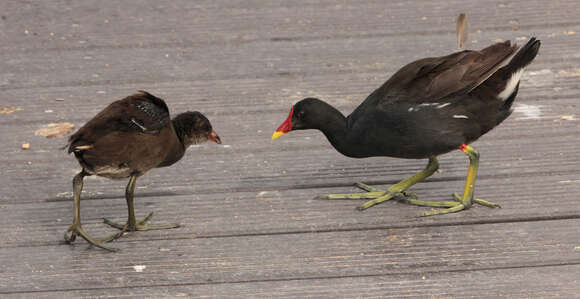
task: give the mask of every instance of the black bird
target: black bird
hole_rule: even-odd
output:
[[[524,69],[536,56],[540,47],[540,41],[532,37],[521,49],[508,41],[494,44],[480,51],[465,50],[447,56],[421,59],[404,66],[380,87],[373,92],[347,117],[330,105],[316,98],[305,98],[293,106],[288,117],[272,135],[273,140],[292,130],[317,129],[323,133],[336,150],[348,157],[359,158],[382,156],[416,159],[429,158],[429,163],[424,170],[392,186],[385,191],[362,184],[356,186],[369,192],[353,194],[330,194],[322,197],[329,199],[372,199],[357,209],[363,210],[381,202],[395,198],[401,198],[412,204],[433,207],[442,207],[447,209],[427,211],[421,215],[425,216],[455,212],[469,208],[473,202],[492,207],[500,207],[495,204],[474,198],[473,193],[478,164],[479,154],[470,144],[505,120],[512,112],[511,107],[518,92],[520,79]],[[463,196],[454,195],[454,201],[437,202],[416,200],[406,189],[430,176],[438,169],[437,156],[454,150],[459,149],[469,157],[470,164]]]
[[[177,228],[178,224],[152,225],[144,224],[151,218],[152,212],[140,222],[136,220],[134,211],[133,198],[136,179],[153,168],[170,166],[180,160],[189,146],[207,141],[221,143],[219,136],[214,132],[208,119],[199,112],[186,112],[178,115],[171,121],[168,108],[162,99],[143,91],[112,103],[88,122],[69,138],[68,152],[74,154],[83,169],[73,178],[74,204],[74,221],[65,234],[65,241],[70,244],[80,235],[88,242],[103,249],[116,250],[102,244],[120,237],[127,231]],[[80,197],[83,185],[83,177],[96,175],[114,179],[130,178],[125,193],[128,209],[128,222],[123,225],[105,219],[105,222],[121,231],[103,239],[93,239],[82,229],[80,217]]]

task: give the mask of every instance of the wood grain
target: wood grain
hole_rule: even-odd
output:
[[[19,107],[12,114],[0,114],[0,284],[1,298],[125,297],[278,298],[580,298],[580,210],[579,89],[580,9],[576,0],[540,1],[348,1],[129,1],[117,2],[52,0],[41,2],[15,1],[3,2],[0,14],[0,107]],[[514,114],[497,128],[473,144],[482,155],[475,195],[502,204],[502,209],[475,207],[462,213],[430,218],[417,218],[424,209],[390,201],[361,213],[354,209],[360,202],[315,200],[315,195],[355,191],[353,183],[360,181],[385,187],[423,168],[427,161],[386,158],[348,159],[334,151],[319,131],[294,132],[271,143],[271,132],[284,120],[291,105],[305,96],[321,97],[347,114],[402,65],[422,57],[444,55],[456,50],[456,17],[461,11],[469,15],[469,49],[479,49],[502,39],[523,43],[531,34],[542,40],[541,53],[523,76]],[[35,136],[35,131],[50,123],[71,122],[78,128],[110,102],[125,96],[143,88],[166,100],[173,115],[186,110],[200,110],[208,117],[225,144],[191,147],[183,160],[171,168],[153,170],[137,181],[136,208],[138,216],[154,210],[154,223],[181,222],[180,229],[132,233],[111,244],[122,251],[113,255],[90,247],[81,239],[73,247],[62,243],[62,234],[72,221],[71,180],[80,168],[62,149],[67,139]],[[102,224],[102,217],[125,220],[124,182],[90,177],[85,182],[81,212],[84,225],[93,237],[112,232]],[[469,161],[461,152],[440,156],[441,172],[412,188],[424,200],[446,200],[462,188]]]

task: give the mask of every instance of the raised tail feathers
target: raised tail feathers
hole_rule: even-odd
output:
[[[500,91],[497,97],[505,101],[507,106],[510,107],[514,99],[513,95],[517,92],[520,80],[523,74],[524,68],[532,62],[536,56],[542,43],[533,36],[524,46],[520,48],[507,64],[500,69],[494,76],[500,76],[495,78],[496,82],[502,82],[503,88],[499,89]]]
[[[536,56],[539,50],[541,44],[540,40],[538,40],[533,36],[525,45],[521,47],[508,64],[503,67],[502,69],[506,74],[510,75],[515,72],[516,72],[530,64]]]

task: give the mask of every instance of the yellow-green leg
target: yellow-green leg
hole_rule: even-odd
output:
[[[470,158],[470,164],[462,197],[454,193],[455,205],[446,209],[434,210],[422,213],[421,216],[430,216],[451,213],[470,208],[474,202],[485,206],[494,208],[500,206],[494,203],[474,198],[474,189],[476,178],[479,162],[479,154],[476,149],[468,145],[463,145],[459,148]]]
[[[468,209],[474,203],[480,204],[492,208],[500,207],[499,205],[491,202],[475,198],[473,197],[474,185],[478,167],[479,153],[472,147],[467,145],[463,145],[459,148],[470,158],[470,165],[463,195],[461,198],[458,194],[454,194],[454,201],[429,201],[417,200],[414,193],[406,190],[413,185],[431,176],[438,168],[438,162],[436,157],[431,157],[425,169],[416,174],[393,185],[385,191],[367,185],[362,183],[357,183],[356,186],[368,192],[363,193],[343,194],[330,194],[321,196],[321,198],[328,199],[371,199],[356,209],[363,210],[385,201],[393,199],[397,199],[413,205],[423,206],[437,208],[445,208],[440,210],[434,210],[422,213],[420,216],[429,216],[450,213]]]
[[[104,245],[103,246],[104,240],[95,239],[91,238],[83,229],[81,224],[80,215],[80,198],[83,186],[83,180],[86,175],[85,171],[82,171],[76,175],[73,180],[74,218],[73,223],[65,233],[64,236],[66,243],[70,244],[75,241],[76,237],[80,236],[84,239],[89,243],[100,248],[111,251],[116,251],[118,250]],[[70,236],[67,235],[71,232]]]
[[[410,198],[415,197],[414,193],[406,191],[408,188],[432,175],[439,167],[438,161],[436,157],[431,157],[425,169],[410,177],[403,180],[398,183],[391,186],[386,191],[377,189],[358,182],[357,186],[362,189],[368,191],[364,193],[344,194],[330,194],[322,196],[320,198],[329,199],[373,199],[356,208],[359,210],[365,210],[377,204],[396,198],[402,198],[410,203],[416,200]],[[453,204],[457,204],[455,201]]]
[[[127,184],[125,195],[127,203],[128,209],[128,220],[126,224],[122,225],[118,223],[105,219],[104,220],[105,223],[120,230],[121,231],[108,237],[102,240],[105,241],[110,241],[118,238],[122,236],[125,232],[130,231],[144,231],[148,230],[169,229],[176,228],[180,226],[176,224],[147,225],[146,222],[152,217],[153,213],[148,214],[146,217],[139,221],[136,220],[134,209],[134,192],[136,180],[137,177],[133,175],[130,178],[128,185]]]

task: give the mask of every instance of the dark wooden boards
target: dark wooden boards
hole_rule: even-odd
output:
[[[168,286],[78,290],[47,292],[38,292],[33,294],[35,298],[49,298],[73,296],[97,298],[114,297],[200,297],[200,294],[212,294],[202,297],[207,298],[348,298],[356,297],[367,298],[531,298],[574,298],[578,296],[577,284],[580,267],[576,265],[567,266],[548,266],[544,267],[496,269],[492,270],[444,272],[429,272],[418,274],[400,274],[363,277],[352,277],[317,279],[306,279],[228,284],[173,285]],[[12,294],[6,298],[27,298],[28,294]],[[540,269],[554,275],[544,275]]]
[[[2,285],[9,286],[10,291],[76,289],[89,287],[100,289],[150,285],[226,283],[371,276],[415,273],[446,272],[535,267],[580,264],[580,254],[575,237],[577,233],[577,219],[565,220],[450,226],[436,226],[402,229],[371,229],[336,232],[286,234],[169,240],[151,240],[136,242],[119,242],[115,245],[123,250],[119,254],[95,250],[87,250],[86,245],[7,248],[0,249],[2,257],[9,257],[17,253],[27,257],[25,261],[8,258],[2,261],[2,272],[10,275],[3,277]],[[27,280],[12,280],[11,277],[25,277]],[[92,282],[86,285],[87,278]]]
[[[171,1],[75,2],[57,0],[41,2],[5,1],[0,12],[0,107],[14,106],[22,110],[0,115],[0,279],[0,297],[31,298],[100,297],[303,298],[551,298],[580,298],[580,204],[580,129],[579,88],[580,8],[577,1],[369,1]],[[385,187],[421,169],[427,161],[378,158],[356,160],[337,154],[318,131],[296,132],[270,143],[272,130],[285,118],[292,103],[306,96],[319,96],[347,113],[402,65],[418,58],[445,54],[456,50],[455,21],[459,12],[467,12],[471,30],[467,49],[480,48],[502,38],[521,43],[532,34],[543,41],[540,54],[524,76],[513,116],[474,144],[482,154],[476,196],[503,204],[503,209],[476,208],[457,214],[428,218],[416,217],[423,209],[394,202],[385,203],[362,213],[353,209],[359,202],[313,200],[317,194],[354,191],[353,182],[361,181]],[[172,114],[197,109],[208,116],[225,145],[208,144],[190,149],[184,159],[171,168],[154,170],[137,181],[136,209],[139,216],[154,210],[154,222],[179,222],[184,226],[175,230],[132,233],[111,245],[123,250],[115,255],[91,248],[81,239],[72,247],[62,243],[62,234],[72,220],[71,178],[80,169],[73,158],[60,149],[66,142],[65,138],[46,139],[33,133],[48,123],[71,122],[78,127],[113,100],[123,97],[143,88],[167,100]],[[96,237],[112,232],[102,224],[102,217],[125,220],[124,182],[92,177],[86,181],[81,210],[86,229]],[[442,172],[413,188],[422,199],[445,200],[462,189],[468,159],[456,151],[440,157]],[[21,144],[30,142],[30,150],[21,150]]]

